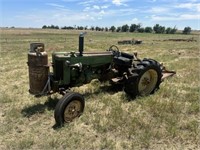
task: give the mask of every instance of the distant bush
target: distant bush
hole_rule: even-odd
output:
[[[116,32],[120,32],[121,31],[121,27],[117,27]]]
[[[105,27],[105,31],[107,32],[108,31],[108,27]]]
[[[74,27],[68,26],[69,27],[65,26],[63,27],[61,27],[61,29],[72,30],[74,29]]]
[[[106,31],[119,32],[130,32],[149,33],[153,33],[153,30],[157,35],[157,33],[162,34],[166,33],[167,34],[175,34],[177,30],[177,28],[175,27],[173,28],[169,27],[165,28],[165,26],[160,26],[162,25],[157,24],[152,27],[146,26],[148,27],[142,27],[142,25],[140,24],[131,24],[130,26],[126,24],[118,27],[114,26],[109,27],[111,28],[106,27],[92,26],[90,28],[87,26],[75,26],[77,25],[71,26],[64,26],[59,28],[59,26],[51,25],[52,26],[43,25],[42,29],[58,29],[75,30],[86,30],[99,31],[103,31],[108,32]],[[189,27],[185,27],[183,31],[183,34],[190,34],[191,30],[191,28]]]
[[[84,30],[84,27],[82,26],[77,26],[77,28],[75,29],[80,30]]]
[[[140,28],[139,27],[138,32],[142,33],[146,31],[145,30],[144,28]]]
[[[191,27],[185,27],[182,33],[185,34],[190,34],[191,32]]]
[[[111,28],[109,30],[113,32],[117,29],[116,28],[115,26],[111,26]]]
[[[45,24],[42,28],[42,29],[46,29],[47,27]]]
[[[101,31],[101,27],[96,26],[95,29],[97,31]]]
[[[142,26],[139,24],[131,24],[130,28],[130,32],[134,32],[138,31],[138,29]]]
[[[129,31],[129,27],[126,23],[126,25],[124,25],[121,27],[121,31],[124,32],[128,32]]]
[[[153,28],[153,29],[155,32],[156,33],[165,33],[165,27],[163,26],[158,25],[160,24],[156,24]]]
[[[48,26],[45,25],[41,28],[44,29],[59,29],[59,26],[56,25],[55,27],[54,25]]]
[[[148,33],[152,33],[153,31],[152,27],[145,27],[145,32]]]
[[[166,30],[166,34],[175,34],[177,30],[176,27],[172,28],[168,27]]]

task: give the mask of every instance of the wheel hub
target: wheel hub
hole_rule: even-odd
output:
[[[81,111],[81,102],[77,100],[73,100],[73,101],[69,103],[67,107],[65,109],[64,114],[64,118],[65,122],[70,122],[75,118],[79,116]]]
[[[148,78],[144,78],[142,82],[143,87],[144,86],[146,86],[150,83],[150,79]]]

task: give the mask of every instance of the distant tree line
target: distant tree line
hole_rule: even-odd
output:
[[[106,28],[102,27],[95,26],[97,27],[91,26],[89,29],[88,26],[67,26],[61,27],[53,25],[49,26],[45,25],[41,28],[44,29],[57,29],[74,30],[85,30],[98,31],[102,31],[109,32],[107,31],[114,32],[129,32],[134,33],[132,32],[144,33],[148,33],[165,34],[174,34],[176,33],[178,29],[175,26],[174,28],[162,26],[158,24],[157,24],[152,27],[146,26],[148,27],[142,27],[142,25],[140,24],[131,24],[130,26],[126,24],[125,25],[117,27],[113,26],[109,27],[111,28],[105,27]],[[192,30],[191,31],[191,27],[185,27],[183,31],[181,32],[184,34],[190,34]]]

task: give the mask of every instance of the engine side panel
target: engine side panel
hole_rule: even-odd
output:
[[[102,70],[104,68],[113,62],[113,54],[109,52],[105,52],[101,53],[86,53],[82,55],[84,56],[79,56],[78,53],[55,53],[52,55],[53,63],[53,72],[55,80],[59,81],[59,85],[64,85],[75,86],[76,83],[80,85],[91,81],[92,79],[97,78],[103,73]]]

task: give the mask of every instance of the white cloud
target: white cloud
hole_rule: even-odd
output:
[[[89,11],[91,8],[90,7],[86,7],[83,11]]]
[[[81,0],[79,0],[61,0],[64,2],[77,2]]]
[[[132,18],[134,19],[126,19],[122,20],[124,19],[118,20],[117,19],[114,23],[113,21],[113,25],[117,26],[121,26],[126,24],[130,26],[132,24],[141,24],[141,20],[137,18]]]
[[[121,0],[113,0],[112,3],[116,5],[122,5]]]
[[[182,14],[184,15],[180,15],[180,19],[183,20],[198,20],[196,19],[200,18],[200,14]]]
[[[100,15],[104,15],[105,13],[104,9],[103,11],[102,9],[99,13]]]
[[[95,5],[94,4],[93,8],[99,10],[101,8],[99,6]]]
[[[178,21],[185,20],[198,20],[196,19],[200,18],[200,15],[198,14],[182,14],[178,16],[160,16],[152,15],[151,18],[153,21],[177,21],[180,20]]]
[[[91,16],[89,19],[90,20],[95,21],[95,18]]]
[[[98,19],[103,17],[103,12],[95,12],[88,14],[87,12],[83,12],[81,13],[77,11],[68,10],[68,11],[63,10],[59,9],[54,9],[47,11],[45,10],[41,10],[37,12],[26,14],[20,15],[16,15],[13,19],[15,18],[16,19],[20,22],[31,22],[32,26],[35,23],[39,24],[40,26],[45,24],[48,25],[52,24],[62,26],[68,25],[72,25],[76,24],[77,25],[81,25],[86,24],[84,25],[89,25],[94,21]],[[87,23],[90,22],[90,24]]]
[[[112,3],[117,6],[123,6],[121,5],[126,6],[128,5],[124,3],[126,2],[125,1],[127,0],[112,0]]]
[[[159,16],[153,15],[152,14],[151,19],[154,21],[170,21],[177,20],[177,18],[175,17]]]
[[[137,9],[127,8],[128,9],[123,9],[115,10],[115,14],[119,16],[130,16],[136,14],[136,13],[138,10]]]
[[[138,22],[139,21],[138,18],[133,18],[132,21],[134,22]]]
[[[200,3],[180,3],[182,4],[178,4],[178,5],[174,7],[177,8],[181,8],[188,9],[200,12]]]
[[[178,4],[178,5],[174,7],[179,8],[185,8],[189,9],[193,8],[194,4],[192,3],[180,3],[182,4]]]
[[[157,1],[158,0],[149,0],[147,1],[153,3]]]
[[[169,8],[163,7],[154,7],[152,8],[146,12],[155,13],[164,13],[169,12]]]
[[[129,8],[127,9],[119,9],[120,12],[124,12],[128,13],[129,12],[134,12],[138,10],[136,9]]]
[[[105,6],[101,6],[101,9],[106,9],[110,6],[107,5],[103,5]]]
[[[65,6],[54,3],[47,3],[45,4],[51,6],[55,7],[64,8]]]
[[[88,1],[79,2],[78,4],[80,5],[89,6],[94,3],[94,0],[86,0]]]
[[[25,15],[17,15],[14,17],[20,20],[27,20],[32,21],[33,19],[35,23],[36,22],[42,21],[42,18],[39,16],[35,14],[29,14]]]
[[[102,20],[102,17],[99,17],[96,19],[101,20]]]
[[[86,6],[83,11],[94,11],[107,9],[107,8],[110,6],[106,5],[101,6],[95,5],[91,6]]]
[[[191,2],[197,2],[199,0],[191,0]]]

